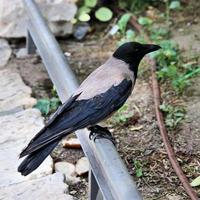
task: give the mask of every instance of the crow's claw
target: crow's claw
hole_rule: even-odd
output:
[[[96,126],[90,126],[92,127],[88,128],[90,130],[89,139],[94,141],[94,143],[96,139],[104,138],[110,140],[114,145],[116,144],[115,140],[110,132],[107,128],[108,127],[102,127],[98,125],[94,125]]]

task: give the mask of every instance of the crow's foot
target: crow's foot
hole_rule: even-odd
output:
[[[94,143],[96,139],[104,138],[110,140],[115,146],[115,140],[112,135],[110,131],[106,128],[108,127],[102,127],[98,125],[94,125],[96,126],[92,126],[88,128],[90,131],[89,138],[90,140],[94,140]]]

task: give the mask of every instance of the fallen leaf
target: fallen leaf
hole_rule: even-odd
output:
[[[198,176],[198,177],[194,179],[191,183],[192,188],[193,187],[200,186],[200,176]]]
[[[144,127],[142,125],[137,127],[133,126],[129,129],[132,131],[137,131],[142,129]]]

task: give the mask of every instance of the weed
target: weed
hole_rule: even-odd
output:
[[[79,21],[86,22],[90,20],[91,18],[92,9],[93,11],[95,10],[94,14],[95,18],[102,22],[106,22],[112,19],[113,13],[108,7],[100,7],[96,8],[98,3],[98,1],[96,0],[84,0],[82,6],[79,8],[77,17]]]
[[[176,11],[181,9],[181,5],[179,1],[175,1],[165,0],[166,8],[165,18],[161,19],[167,21],[167,27],[157,27],[156,28],[151,18],[140,16],[138,19],[138,23],[143,26],[145,31],[147,31],[150,35],[151,40],[160,45],[162,49],[151,54],[155,59],[157,63],[157,76],[161,84],[165,82],[172,87],[169,88],[173,90],[178,95],[182,95],[184,92],[187,86],[191,84],[191,78],[192,78],[200,73],[200,66],[195,65],[194,58],[192,62],[187,63],[181,55],[178,45],[173,41],[168,39],[170,35],[169,26],[170,14],[171,10]],[[138,36],[133,30],[129,29],[127,31],[127,25],[131,15],[130,13],[125,13],[120,19],[117,24],[119,28],[121,35],[121,40],[117,43],[120,45],[126,42],[133,41],[144,43],[146,42],[142,36]],[[170,105],[164,104],[159,107],[166,114],[165,121],[167,126],[172,129],[176,127],[184,118],[185,112],[183,108]],[[115,118],[116,121],[123,122],[127,121],[131,116],[131,114],[125,115],[124,108],[118,112]],[[131,9],[131,5],[139,5],[137,1],[120,1],[121,4],[126,7],[130,11],[134,11]]]
[[[136,175],[138,178],[143,176],[142,164],[141,163],[139,160],[135,160],[134,163],[135,171]]]
[[[51,113],[55,112],[58,107],[60,104],[60,100],[58,98],[54,97],[50,99],[44,98],[46,99],[39,99],[34,107],[40,110],[42,114],[42,115],[46,116]]]
[[[195,66],[195,63],[191,64],[183,63],[183,59],[184,60],[181,56],[177,45],[168,40],[167,40],[160,42],[161,47],[162,45],[162,50],[154,53],[153,55],[159,65],[157,74],[158,78],[161,82],[169,80],[169,82],[177,94],[182,94],[187,86],[190,85],[190,79],[199,74],[200,70],[199,66]]]
[[[114,114],[113,118],[115,122],[120,123],[127,123],[128,120],[132,117],[133,117],[134,114],[128,110],[128,106],[129,105],[125,104]]]
[[[37,100],[37,102],[35,106],[34,107],[40,110],[42,114],[42,115],[47,116],[47,115],[52,113],[56,111],[58,107],[61,103],[58,97],[57,93],[55,89],[55,88],[54,86],[51,92],[52,98],[48,99],[50,98],[45,98]]]
[[[184,73],[180,74],[176,77],[177,78],[173,80],[172,85],[177,92],[182,94],[187,86],[191,84],[191,80],[190,79],[195,76],[199,74],[200,74],[200,66],[196,66],[196,67],[190,70],[185,71]]]
[[[118,3],[119,1],[119,6],[121,9],[125,9],[130,11],[132,12],[136,12],[140,11],[140,12],[146,8],[146,6],[154,2],[154,0],[147,0],[149,1],[143,0],[119,0]]]
[[[126,13],[122,15],[119,20],[118,19],[117,26],[118,26],[120,31],[122,34],[123,35],[125,35],[127,25],[129,20],[130,20],[131,14],[130,13]]]
[[[165,123],[167,127],[171,129],[175,129],[182,120],[184,119],[185,115],[185,109],[182,107],[174,106],[166,104],[162,104],[161,106],[160,104],[160,108],[165,114]]]

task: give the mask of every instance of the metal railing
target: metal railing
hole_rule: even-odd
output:
[[[89,161],[91,168],[89,175],[89,200],[98,200],[102,199],[107,200],[141,200],[142,198],[138,191],[132,178],[129,174],[125,166],[111,141],[104,139],[98,139],[94,142],[89,139],[89,132],[85,129],[81,130],[75,132],[80,141],[83,150]],[[65,57],[53,35],[49,29],[36,3],[32,0],[24,0],[25,9],[26,9],[28,17],[27,30],[28,28],[27,41],[27,50],[30,55],[37,49],[43,61],[45,66],[62,102],[66,101],[69,96],[73,93],[78,86],[78,83]]]

